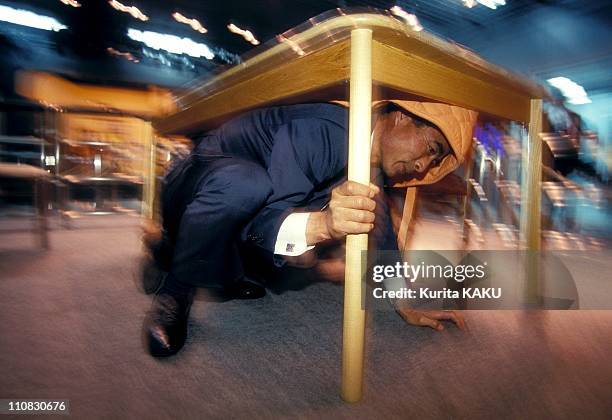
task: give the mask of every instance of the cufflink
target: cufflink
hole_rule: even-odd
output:
[[[286,245],[286,252],[293,252],[295,247],[295,244],[292,244],[290,243]]]
[[[263,237],[261,235],[255,234],[248,234],[247,236],[247,240],[258,244],[262,242],[263,241]]]

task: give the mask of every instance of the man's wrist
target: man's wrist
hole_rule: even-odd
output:
[[[331,239],[327,226],[325,213],[323,211],[319,212],[314,212],[310,213],[307,224],[306,233],[306,241],[309,246],[318,244],[319,243]]]

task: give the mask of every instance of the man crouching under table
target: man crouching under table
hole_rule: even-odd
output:
[[[245,278],[238,248],[243,245],[254,246],[269,258],[269,263],[277,267],[287,264],[304,265],[304,261],[311,259],[317,245],[334,241],[340,242],[349,234],[370,233],[380,249],[398,249],[393,234],[381,188],[385,186],[405,186],[435,183],[459,166],[470,146],[476,112],[445,104],[404,101],[384,101],[374,106],[371,158],[374,183],[364,185],[346,180],[348,153],[348,109],[339,104],[325,103],[272,107],[247,112],[201,137],[190,155],[171,169],[165,179],[162,194],[162,238],[150,246],[153,265],[167,275],[156,291],[152,306],[144,321],[143,334],[145,345],[152,356],[160,357],[173,355],[181,349],[187,336],[188,316],[196,288],[215,288],[234,299],[255,299],[265,296],[265,288]],[[459,313],[448,311],[397,310],[408,323],[442,330],[441,320],[452,321],[462,328],[465,324]],[[145,270],[144,282],[155,283],[152,270]]]

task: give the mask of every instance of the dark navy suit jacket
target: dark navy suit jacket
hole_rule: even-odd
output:
[[[210,132],[200,139],[196,149],[197,153],[229,155],[256,162],[267,170],[273,185],[273,192],[262,209],[244,230],[246,239],[273,253],[278,231],[285,217],[296,209],[320,210],[329,199],[332,187],[344,178],[347,162],[348,110],[338,105],[322,103],[272,107],[249,112],[229,121],[217,129]]]
[[[348,110],[342,106],[326,103],[272,107],[247,112],[203,136],[196,145],[196,153],[229,155],[256,162],[267,170],[273,185],[273,192],[262,209],[243,231],[243,239],[265,249],[273,254],[278,231],[286,216],[298,209],[305,211],[318,211],[329,201],[332,188],[346,179],[346,168],[348,160]],[[390,234],[390,226],[387,222],[384,237]]]

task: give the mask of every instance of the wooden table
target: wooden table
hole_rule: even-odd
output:
[[[205,81],[197,81],[178,99],[179,111],[153,122],[155,129],[164,134],[175,133],[185,134],[214,127],[227,118],[248,109],[265,105],[317,100],[350,99],[348,178],[366,184],[370,181],[370,159],[371,105],[373,99],[417,99],[438,101],[471,109],[500,118],[526,123],[529,128],[528,154],[524,157],[523,206],[521,217],[521,231],[528,250],[540,250],[540,236],[541,122],[542,99],[546,94],[543,88],[489,63],[466,49],[422,31],[416,32],[410,26],[386,13],[350,13],[337,10],[316,17],[255,50],[239,64]],[[368,235],[348,235],[346,246],[346,265],[343,340],[342,397],[351,402],[360,400],[362,393],[365,313],[361,303],[362,251],[367,250]],[[350,87],[350,95],[346,97],[347,81]],[[408,199],[415,193],[408,189]]]

